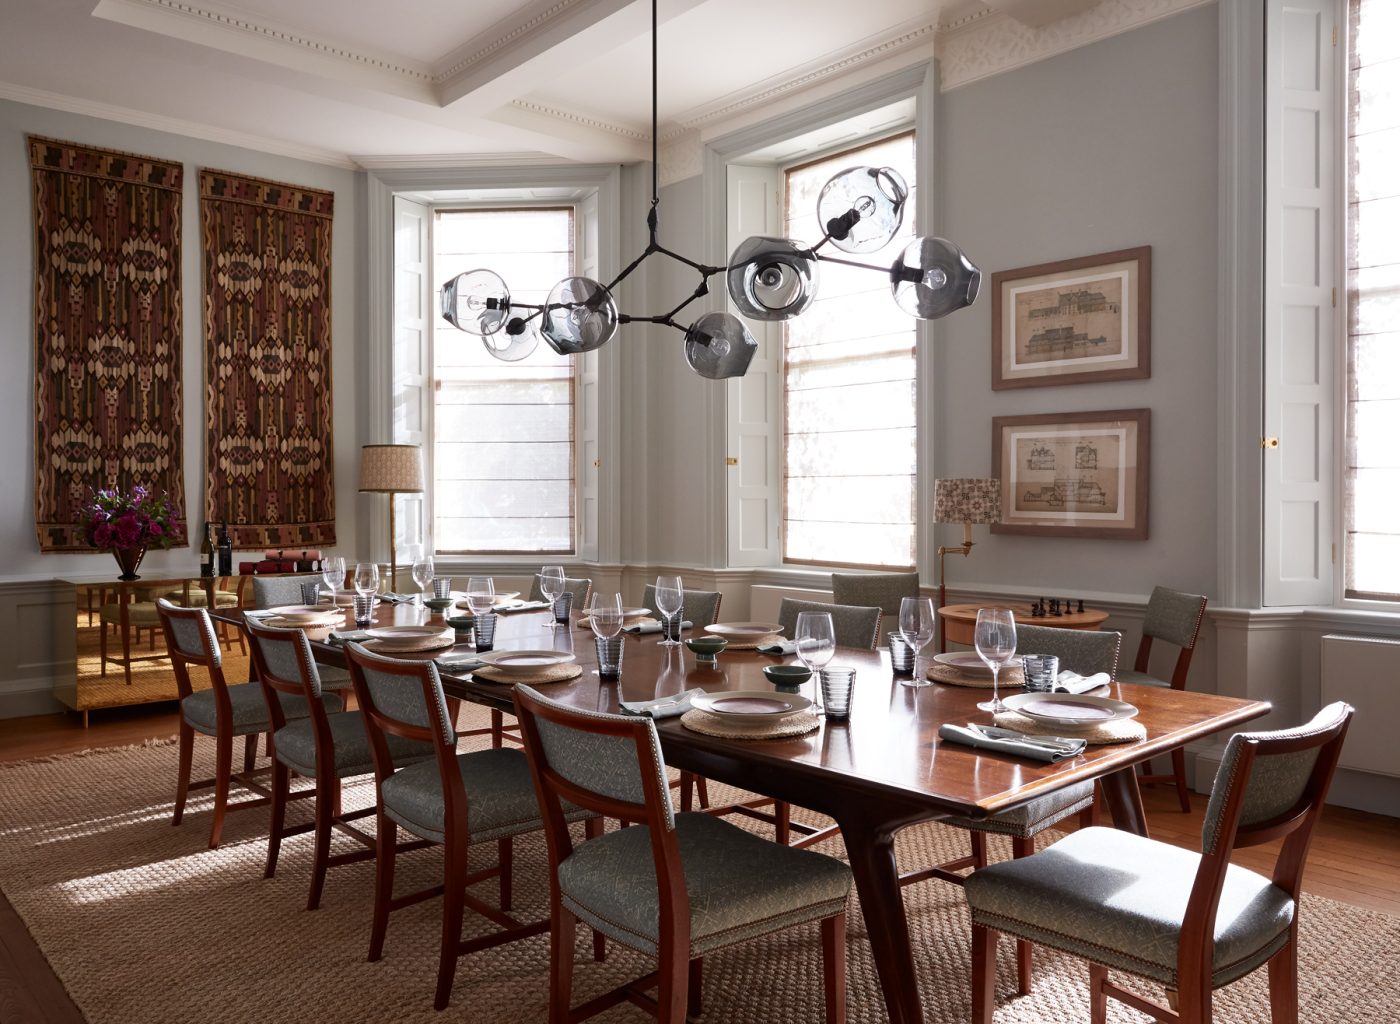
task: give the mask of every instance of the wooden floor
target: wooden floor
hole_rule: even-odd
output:
[[[1328,808],[1314,836],[1303,889],[1345,903],[1400,917],[1400,819],[1339,808]],[[87,730],[73,713],[0,721],[0,762],[71,753],[89,748],[138,744],[147,739],[173,736],[179,726],[174,704],[108,710],[93,714]],[[83,1017],[67,996],[10,904],[0,895],[0,1021],[4,1024],[82,1024]],[[1152,837],[1198,851],[1206,797],[1196,796],[1190,815],[1179,812],[1174,793],[1166,787],[1153,787],[1144,792]],[[1272,863],[1272,846],[1239,851],[1236,862],[1265,871]]]

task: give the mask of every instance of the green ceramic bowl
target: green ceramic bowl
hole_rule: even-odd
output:
[[[811,670],[801,665],[769,665],[763,667],[763,673],[767,679],[775,685],[781,687],[795,688],[808,681],[812,676]]]
[[[448,617],[446,621],[448,625],[458,632],[467,632],[474,628],[475,617],[471,615],[459,616]]]
[[[442,611],[450,607],[454,604],[454,599],[450,597],[446,598],[435,598],[425,599],[425,606],[436,611]]]
[[[686,646],[701,659],[712,659],[719,653],[727,647],[728,642],[725,638],[710,636],[685,639]]]

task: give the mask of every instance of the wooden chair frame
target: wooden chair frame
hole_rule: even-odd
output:
[[[1284,839],[1270,879],[1296,902],[1287,943],[1267,962],[1271,1016],[1275,1024],[1297,1022],[1297,906],[1308,849],[1332,780],[1353,709],[1341,704],[1341,715],[1328,729],[1306,735],[1247,736],[1235,772],[1221,784],[1228,787],[1213,848],[1203,850],[1183,920],[1178,947],[1178,987],[1173,1009],[1110,983],[1107,966],[1090,961],[1091,1024],[1105,1024],[1109,996],[1166,1024],[1209,1024],[1212,1020],[1212,983],[1215,921],[1227,870],[1234,850]],[[1298,752],[1319,747],[1316,762],[1298,800],[1290,808],[1265,821],[1245,825],[1239,824],[1248,784],[1257,757]],[[972,1022],[991,1024],[994,1005],[997,930],[973,923]]]
[[[1179,747],[1170,752],[1172,771],[1168,774],[1152,774],[1150,761],[1144,764],[1144,771],[1139,777],[1139,785],[1171,784],[1175,787],[1179,804],[1184,814],[1191,811],[1190,790],[1187,784],[1184,753],[1184,749]],[[1184,690],[1189,669],[1204,618],[1208,600],[1202,596],[1190,644],[1179,649],[1177,660],[1170,681],[1170,687],[1175,690]],[[1154,637],[1144,632],[1136,655],[1134,672],[1147,673]]]
[[[515,688],[514,700],[543,816],[550,864],[550,900],[551,916],[549,1024],[576,1024],[625,1001],[653,1013],[662,1024],[679,1024],[702,1013],[703,958],[690,956],[690,921],[688,893],[677,835],[667,824],[664,809],[670,796],[662,787],[664,766],[655,755],[650,740],[651,720],[619,721],[572,714],[549,705],[522,688]],[[649,831],[659,899],[658,970],[571,1008],[575,915],[563,907],[558,881],[558,867],[574,850],[562,809],[563,800],[608,817],[646,824]],[[608,797],[571,783],[548,764],[539,732],[537,718],[590,734],[630,739],[635,743],[645,801],[639,804]],[[844,910],[821,920],[824,973],[825,1016],[828,1024],[844,1024],[846,995]],[[656,986],[656,998],[647,993]]]

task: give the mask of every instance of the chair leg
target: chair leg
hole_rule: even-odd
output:
[[[318,777],[316,781],[315,810],[315,838],[312,874],[307,909],[313,911],[319,908],[328,870],[329,852],[334,820],[339,810],[339,781],[335,779],[325,779]]]
[[[703,957],[696,957],[689,962],[688,976],[687,1017],[697,1017],[703,1014]]]
[[[775,828],[775,843],[784,846],[789,845],[791,838],[791,805],[784,801],[775,801],[774,806]]]
[[[1190,793],[1186,783],[1186,775],[1184,753],[1184,748],[1178,747],[1171,752],[1172,769],[1175,777],[1175,785],[1180,806],[1183,813],[1190,813],[1191,808]]]
[[[397,835],[397,824],[381,810],[377,816],[376,845],[376,880],[370,945],[368,959],[369,963],[381,960],[386,936],[394,885]]]
[[[444,881],[443,914],[439,965],[434,1007],[441,1012],[449,1003],[457,965],[464,911],[464,893],[466,884],[467,864],[467,851],[450,837],[444,847]],[[572,958],[572,947],[568,955]]]
[[[985,834],[978,831],[970,831],[971,853],[974,871],[987,865],[987,847]]]
[[[710,800],[708,795],[707,780],[704,776],[695,776],[699,805],[702,809],[710,807]]]
[[[606,958],[606,936],[600,931],[593,929],[593,957],[596,962],[604,962]],[[605,823],[603,817],[593,817],[585,820],[584,827],[585,838],[590,839],[603,835]]]
[[[192,764],[193,742],[194,733],[192,727],[182,719],[179,734],[179,760],[176,797],[172,825],[177,826],[181,824],[184,809],[188,795]]]
[[[1268,977],[1270,1001],[1271,1024],[1298,1024],[1297,960],[1296,932],[1288,944],[1271,958],[1268,964]]]
[[[215,799],[209,844],[210,849],[218,848],[227,807],[232,767],[232,749],[233,737],[226,733],[220,733],[216,738],[216,754]]]
[[[657,1013],[658,1024],[685,1024],[688,1001],[688,982],[689,972],[688,941],[684,950],[669,949],[663,944],[658,966]]]
[[[846,913],[840,912],[822,920],[821,929],[823,956],[824,996],[825,1024],[845,1024],[847,995],[846,986]]]
[[[1033,945],[1029,940],[1018,938],[1016,944],[1018,994],[1023,996],[1031,994],[1032,985]],[[1012,840],[1013,858],[1022,858],[1032,856],[1035,851],[1035,837],[1026,837],[1014,836]]]
[[[106,677],[109,657],[108,654],[108,634],[107,625],[104,623],[101,628],[100,633],[100,659],[101,667],[100,676]]]
[[[690,813],[693,808],[693,788],[694,777],[691,772],[681,771],[678,782],[680,809],[682,813]]]
[[[992,1024],[995,1001],[996,960],[997,931],[973,923],[972,930],[972,1005],[971,1024]]]
[[[268,851],[264,875],[266,879],[274,876],[280,850],[280,845],[285,825],[285,814],[289,788],[290,772],[286,765],[274,759],[271,786],[271,816]]]
[[[244,751],[244,772],[250,772],[254,770],[256,762],[258,739],[258,734],[255,733],[245,736]]]
[[[569,1024],[570,1019],[573,961],[576,930],[576,917],[560,905],[556,894],[552,901],[551,915],[549,1024]]]
[[[499,908],[504,912],[509,912],[512,908],[513,847],[513,840],[509,837],[498,840],[499,890]]]
[[[1089,992],[1090,996],[1091,1024],[1106,1024],[1107,1006],[1107,995],[1105,989],[1108,976],[1108,968],[1092,962],[1089,966]]]

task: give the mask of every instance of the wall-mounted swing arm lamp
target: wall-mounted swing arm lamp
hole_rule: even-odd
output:
[[[1001,483],[999,479],[950,478],[935,480],[934,520],[938,523],[962,523],[964,528],[962,545],[937,547],[938,571],[938,608],[946,606],[945,556],[950,554],[968,556],[973,548],[972,529],[974,523],[987,524],[999,521],[1001,500]],[[941,615],[938,628],[940,652],[947,650]]]
[[[908,244],[888,267],[840,258],[820,251],[828,245],[851,255],[879,251],[891,241],[900,228],[909,190],[900,175],[891,168],[852,167],[835,175],[818,194],[818,217],[826,233],[810,248],[797,240],[763,236],[749,237],[734,250],[727,267],[701,264],[661,245],[657,239],[659,196],[657,169],[657,0],[652,2],[652,198],[648,215],[649,245],[607,285],[585,277],[569,276],[555,285],[542,305],[517,302],[500,274],[484,268],[463,272],[442,285],[441,314],[454,327],[481,337],[489,354],[504,361],[518,361],[533,353],[542,337],[557,354],[568,355],[596,350],[613,337],[619,325],[640,322],[669,326],[683,333],[687,362],[700,375],[714,380],[744,375],[758,347],[746,324],[731,313],[707,312],[687,327],[676,319],[693,302],[709,294],[709,279],[723,272],[733,307],[748,318],[765,321],[787,321],[808,309],[816,295],[819,262],[829,262],[887,273],[895,303],[916,319],[936,319],[975,302],[982,274],[954,243],[937,237],[918,237]],[[658,253],[694,269],[700,279],[692,294],[666,313],[644,316],[619,313],[613,296],[616,287],[649,258]]]

